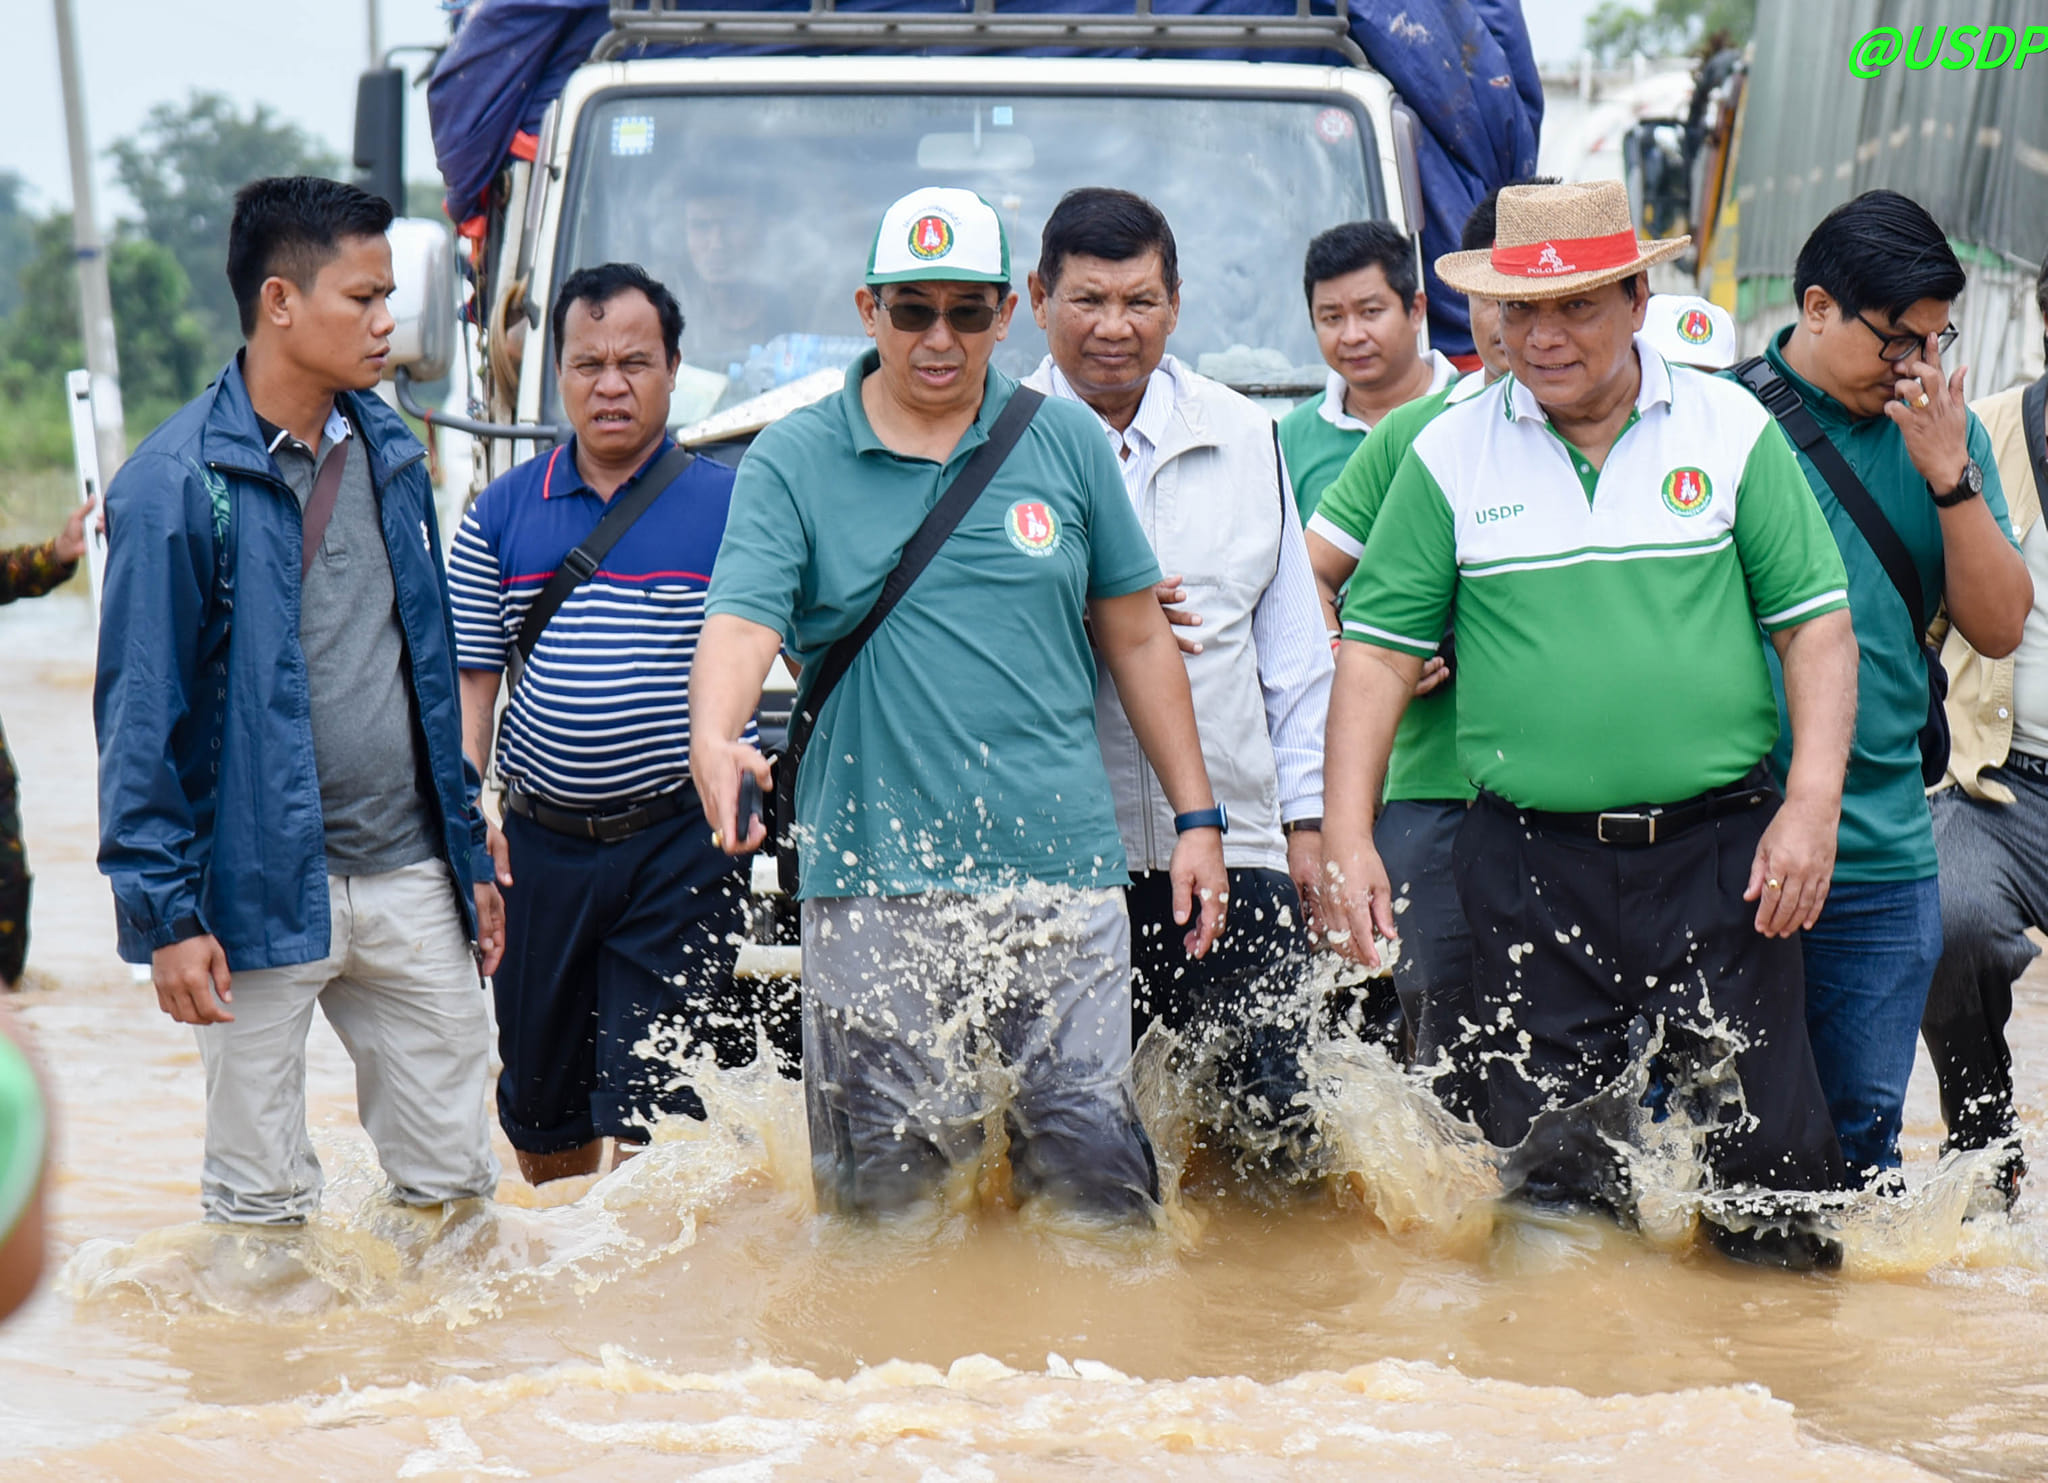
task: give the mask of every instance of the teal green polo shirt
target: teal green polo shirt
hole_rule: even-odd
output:
[[[1484,389],[1483,373],[1477,371],[1453,386],[1397,408],[1380,421],[1321,495],[1307,528],[1356,560],[1361,556],[1393,479],[1418,434],[1456,397],[1463,400]],[[1384,800],[1468,801],[1476,795],[1457,758],[1455,683],[1412,700],[1403,712],[1389,761],[1383,794]]]
[[[823,709],[795,789],[804,898],[995,890],[1035,881],[1085,889],[1128,882],[1114,807],[1095,732],[1095,663],[1083,621],[1088,600],[1139,592],[1161,576],[1096,417],[1083,405],[1049,398],[990,486],[860,654]],[[808,674],[832,643],[860,624],[918,525],[989,431],[1017,384],[991,367],[978,417],[945,463],[893,453],[875,435],[861,401],[861,383],[880,363],[872,350],[849,368],[843,391],[763,430],[741,463],[705,609],[773,627]]]
[[[1921,780],[1918,735],[1928,715],[1927,677],[1918,639],[1934,616],[1944,588],[1945,552],[1938,513],[1925,480],[1913,465],[1900,429],[1887,417],[1853,418],[1841,404],[1794,373],[1781,354],[1790,328],[1776,335],[1765,354],[1772,365],[1799,392],[1806,407],[1861,481],[1914,558],[1927,608],[1916,625],[1878,559],[1815,466],[1802,453],[1796,456],[1847,566],[1852,619],[1859,648],[1857,721],[1844,790],[1835,879],[1853,883],[1919,881],[1939,873],[1929,810]],[[1983,472],[1985,502],[2011,541],[2009,516],[1988,434],[1974,413],[1968,413],[1968,450]],[[1781,665],[1774,650],[1767,655],[1782,716],[1788,714]],[[1781,740],[1770,761],[1781,780],[1790,764],[1789,747]]]

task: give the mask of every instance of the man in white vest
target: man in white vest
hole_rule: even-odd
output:
[[[1038,269],[1028,277],[1032,308],[1052,352],[1025,383],[1052,396],[1083,402],[1097,413],[1165,578],[1157,590],[1184,650],[1206,766],[1227,818],[1224,842],[1231,908],[1226,929],[1206,957],[1195,959],[1173,919],[1168,864],[1179,826],[1106,675],[1097,684],[1097,726],[1131,874],[1135,1034],[1157,1019],[1181,1037],[1200,1076],[1220,1094],[1213,1104],[1218,1141],[1242,1172],[1290,1174],[1301,1171],[1313,1137],[1301,1060],[1311,1021],[1309,926],[1321,880],[1322,735],[1334,667],[1294,500],[1279,458],[1272,417],[1247,399],[1163,353],[1180,308],[1177,254],[1171,227],[1152,203],[1125,191],[1087,187],[1063,197],[1043,229]]]

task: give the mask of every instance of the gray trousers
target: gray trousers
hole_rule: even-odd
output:
[[[1982,1148],[1999,1143],[2016,1131],[2010,1056],[2004,1032],[2013,1004],[2013,985],[2040,952],[2025,935],[2027,928],[2048,929],[2048,781],[2007,769],[1986,774],[2012,789],[2016,801],[2009,805],[1973,800],[1959,788],[1947,788],[1930,800],[1939,861],[1943,951],[1932,980],[1921,1029],[1935,1069],[1950,1148]]]
[[[324,1179],[307,1130],[305,1085],[306,1041],[315,1004],[325,1013],[354,1062],[359,1115],[400,1202],[417,1206],[494,1194],[499,1170],[490,1142],[487,1104],[489,1029],[485,998],[445,864],[436,859],[376,875],[329,878],[331,937],[329,956],[314,962],[232,975],[231,1023],[196,1027],[206,1078],[206,1140],[201,1185],[203,1212],[208,1221],[274,1225],[302,1223],[316,1211]]]
[[[1158,1193],[1155,1163],[1137,1116],[1130,1081],[1131,1040],[1130,935],[1122,891],[1036,887],[990,894],[815,899],[802,903],[804,1079],[815,1186],[821,1208],[842,1213],[887,1213],[936,1197],[954,1171],[971,1169],[979,1159],[986,1122],[1000,1108],[1007,1124],[1013,1187],[1020,1194],[1095,1216],[1147,1218]]]

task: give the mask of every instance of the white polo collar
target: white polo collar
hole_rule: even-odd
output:
[[[1318,415],[1325,421],[1340,430],[1365,434],[1371,432],[1371,426],[1345,411],[1345,397],[1348,385],[1340,374],[1333,369],[1327,372],[1324,395],[1318,407]],[[1434,395],[1458,379],[1461,374],[1453,363],[1438,350],[1430,351],[1431,381],[1423,396]]]
[[[1641,367],[1641,380],[1635,406],[1638,416],[1642,415],[1655,405],[1671,406],[1673,388],[1670,368],[1662,356],[1644,336],[1638,334],[1632,339]],[[1536,399],[1532,390],[1517,378],[1511,376],[1507,404],[1510,419],[1520,421],[1549,422],[1548,416]]]

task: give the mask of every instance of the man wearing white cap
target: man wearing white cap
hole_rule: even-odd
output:
[[[1615,1150],[1644,1115],[1641,1080],[1628,1080],[1632,1048],[1652,1055],[1660,1111],[1683,1112],[1699,1129],[1715,1187],[1744,1197],[1743,1219],[1706,1218],[1708,1236],[1732,1256],[1798,1267],[1837,1264],[1841,1251],[1794,1192],[1838,1188],[1845,1174],[1803,1025],[1799,932],[1825,900],[1854,704],[1855,662],[1841,560],[1787,446],[1761,408],[1713,377],[1670,365],[1642,340],[1648,269],[1685,242],[1638,243],[1619,182],[1505,189],[1494,248],[1442,257],[1437,272],[1453,288],[1500,300],[1510,375],[1423,428],[1389,490],[1348,594],[1326,754],[1326,851],[1342,878],[1332,901],[1361,957],[1376,958],[1369,934],[1397,935],[1393,893],[1373,843],[1372,814],[1398,721],[1455,605],[1459,761],[1479,793],[1456,838],[1452,871],[1474,944],[1477,1007],[1512,1049],[1488,1056],[1486,1128],[1496,1143],[1517,1146],[1506,1167],[1509,1191],[1535,1204],[1633,1212],[1628,1169]],[[1795,745],[1783,800],[1762,765],[1780,726],[1757,627],[1785,657]]]
[[[1716,371],[1731,367],[1737,358],[1735,325],[1732,316],[1722,307],[1696,295],[1656,294],[1649,298],[1642,334],[1651,347],[1669,363]]]
[[[1174,916],[1198,958],[1222,926],[1226,891],[1221,829],[1197,737],[1186,670],[1153,588],[1161,575],[1094,416],[1022,388],[988,364],[1014,310],[1007,239],[995,211],[966,190],[927,187],[884,212],[856,303],[876,347],[849,369],[843,394],[788,416],[756,439],[739,472],[692,683],[692,774],[726,849],[756,849],[767,830],[738,809],[743,775],[770,784],[768,763],[740,738],[778,648],[801,663],[803,683],[779,780],[798,845],[804,957],[804,1068],[815,1184],[825,1209],[883,1213],[971,1187],[983,1126],[999,1106],[1008,1124],[1013,1189],[1087,1215],[1144,1218],[1158,1195],[1156,1169],[1130,1094],[1130,956],[1125,859],[1095,731],[1095,656],[1100,656],[1175,815]]]

